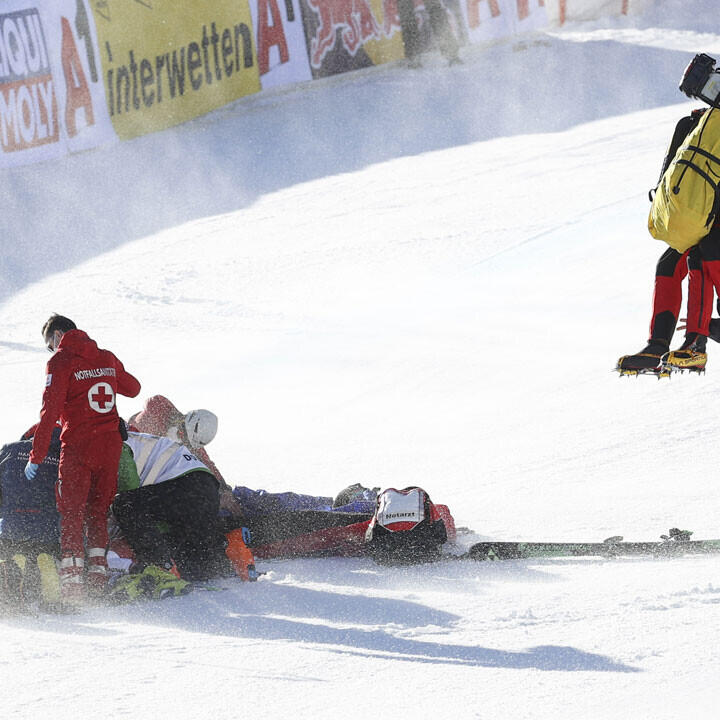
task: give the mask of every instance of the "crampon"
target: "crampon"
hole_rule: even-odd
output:
[[[662,358],[660,366],[662,371],[668,374],[681,373],[688,372],[698,374],[704,374],[707,360],[707,356],[705,352],[683,351],[676,351],[669,353]]]
[[[650,341],[646,347],[638,353],[633,355],[626,355],[619,358],[615,370],[622,376],[654,375],[659,378],[670,376],[668,371],[662,367],[662,358],[668,354],[667,349],[667,345],[656,341]]]
[[[701,374],[704,373],[707,361],[706,344],[706,338],[698,334],[694,333],[686,337],[682,346],[676,350],[664,354],[661,359],[661,367],[672,373],[688,371]]]
[[[670,377],[672,370],[660,364],[655,367],[649,368],[623,368],[618,365],[613,371],[616,372],[621,376],[632,376],[649,375],[654,376],[659,379],[663,378]]]

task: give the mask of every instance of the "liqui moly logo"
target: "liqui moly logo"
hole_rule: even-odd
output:
[[[59,134],[57,107],[47,47],[38,10],[32,8],[0,15],[0,144],[5,152],[11,152],[57,141]]]
[[[397,0],[383,0],[383,23],[381,28],[374,14],[368,0],[307,0],[310,9],[317,14],[318,26],[310,46],[310,61],[313,68],[320,68],[325,58],[335,47],[339,36],[344,48],[351,56],[355,56],[358,51],[366,42],[392,36],[400,27],[397,5]]]

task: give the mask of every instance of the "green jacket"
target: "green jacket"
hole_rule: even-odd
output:
[[[140,479],[134,459],[132,451],[128,445],[123,443],[119,466],[118,481],[118,492],[124,492],[136,489],[140,487]]]

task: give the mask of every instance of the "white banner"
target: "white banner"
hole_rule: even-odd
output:
[[[48,20],[50,46],[53,50],[51,57],[61,111],[61,128],[66,136],[69,150],[73,152],[83,150],[117,140],[108,112],[100,62],[97,52],[98,45],[95,24],[87,0],[53,0],[54,12]]]
[[[547,27],[548,21],[544,0],[460,0],[468,32],[468,36],[471,43],[481,43]]]
[[[6,0],[0,6],[0,168],[41,161],[73,151],[91,148],[116,138],[108,117],[102,84],[95,55],[96,42],[94,25],[85,0],[55,0],[43,3],[26,0]]]
[[[311,80],[312,76],[309,63],[301,13],[298,0],[250,0],[250,5],[255,33],[260,77],[262,89]]]
[[[561,25],[568,21],[579,21],[594,20],[603,17],[640,13],[647,9],[656,0],[546,0],[548,15],[551,25]]]

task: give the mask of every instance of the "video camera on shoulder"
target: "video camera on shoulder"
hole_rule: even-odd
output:
[[[715,108],[720,108],[720,70],[715,69],[716,60],[704,53],[696,54],[685,70],[679,88],[683,92],[689,97],[700,99]]]

